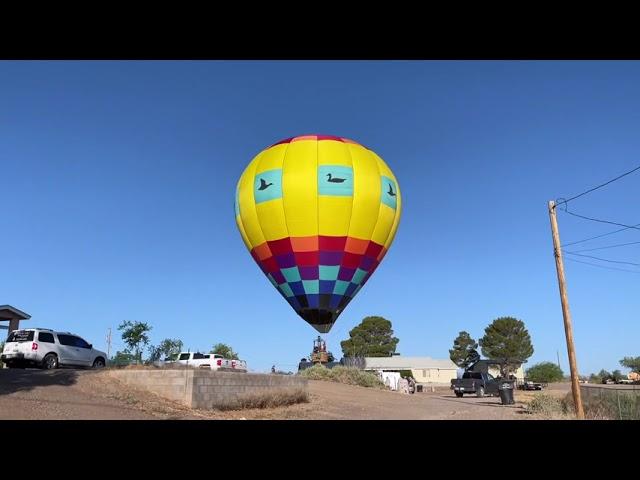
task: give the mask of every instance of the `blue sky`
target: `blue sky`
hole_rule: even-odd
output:
[[[396,239],[384,261],[326,337],[330,350],[339,355],[339,343],[366,315],[382,315],[392,321],[402,355],[446,358],[455,335],[465,329],[477,339],[496,316],[514,316],[526,322],[536,350],[528,364],[560,357],[563,369],[569,372],[547,210],[547,200],[574,195],[640,164],[640,62],[516,61],[307,61],[211,62],[94,61],[0,62],[0,178],[2,182],[0,254],[0,302],[13,305],[33,315],[25,325],[71,330],[104,349],[107,330],[128,319],[152,324],[152,342],[177,336],[193,351],[222,341],[233,346],[254,370],[295,369],[298,359],[309,354],[316,331],[296,315],[259,270],[244,247],[233,218],[234,185],[247,164],[261,149],[283,138],[315,132],[352,138],[375,150],[395,172],[403,192],[403,215]],[[637,354],[640,275],[565,262],[580,372],[616,369],[622,356]],[[574,212],[624,223],[639,224],[638,203],[640,172],[569,204]],[[616,229],[559,214],[561,239],[566,243]],[[592,252],[604,258],[637,262],[640,245]],[[586,248],[640,240],[637,229],[579,245]]]

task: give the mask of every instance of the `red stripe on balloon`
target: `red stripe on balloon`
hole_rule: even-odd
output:
[[[356,141],[342,137],[335,136],[331,135],[304,135],[293,137],[287,138],[279,141],[267,147],[267,149],[278,145],[285,144],[297,141],[310,140],[315,140],[319,141],[328,140],[335,141],[357,145],[362,145]]]

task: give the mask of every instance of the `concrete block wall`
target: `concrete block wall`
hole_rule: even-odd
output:
[[[110,374],[124,383],[140,388],[146,389],[171,400],[177,401],[193,408],[214,408],[231,403],[245,396],[258,395],[264,393],[292,393],[302,390],[307,391],[308,387],[307,379],[291,375],[275,375],[229,372],[219,372],[207,370],[183,369],[176,370],[166,369],[157,370],[111,370]]]
[[[264,393],[292,393],[302,390],[307,391],[308,385],[307,379],[296,376],[277,375],[223,372],[211,372],[199,370],[195,370],[191,404],[195,408],[212,408],[232,402],[242,397],[257,395]]]
[[[163,370],[110,370],[110,374],[119,380],[126,384],[151,391],[165,398],[190,406],[193,389],[193,378],[194,370],[183,369],[177,370],[161,369]]]

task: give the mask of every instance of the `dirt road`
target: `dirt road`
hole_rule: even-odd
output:
[[[195,411],[152,394],[125,386],[102,371],[80,370],[57,370],[53,371],[0,369],[0,419],[191,419],[381,419],[385,420],[402,419],[457,419],[521,419],[532,418],[523,413],[523,405],[502,406],[496,397],[477,398],[473,397],[457,398],[446,389],[433,393],[420,393],[411,395],[320,381],[309,381],[310,402],[282,408],[223,412],[213,411]]]
[[[101,371],[64,369],[43,371],[34,369],[1,369],[0,374],[0,419],[40,419],[53,420],[76,419],[109,420],[113,419],[132,420],[141,420],[171,418],[188,418],[193,417],[188,409],[163,400],[154,395],[130,390],[111,379]]]

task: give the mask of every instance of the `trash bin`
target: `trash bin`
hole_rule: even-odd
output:
[[[509,380],[503,380],[499,385],[499,394],[501,401],[502,405],[510,405],[515,404],[514,397],[514,382]]]
[[[416,390],[418,393],[422,393],[423,391],[423,387],[422,385],[418,385],[416,386]]]

